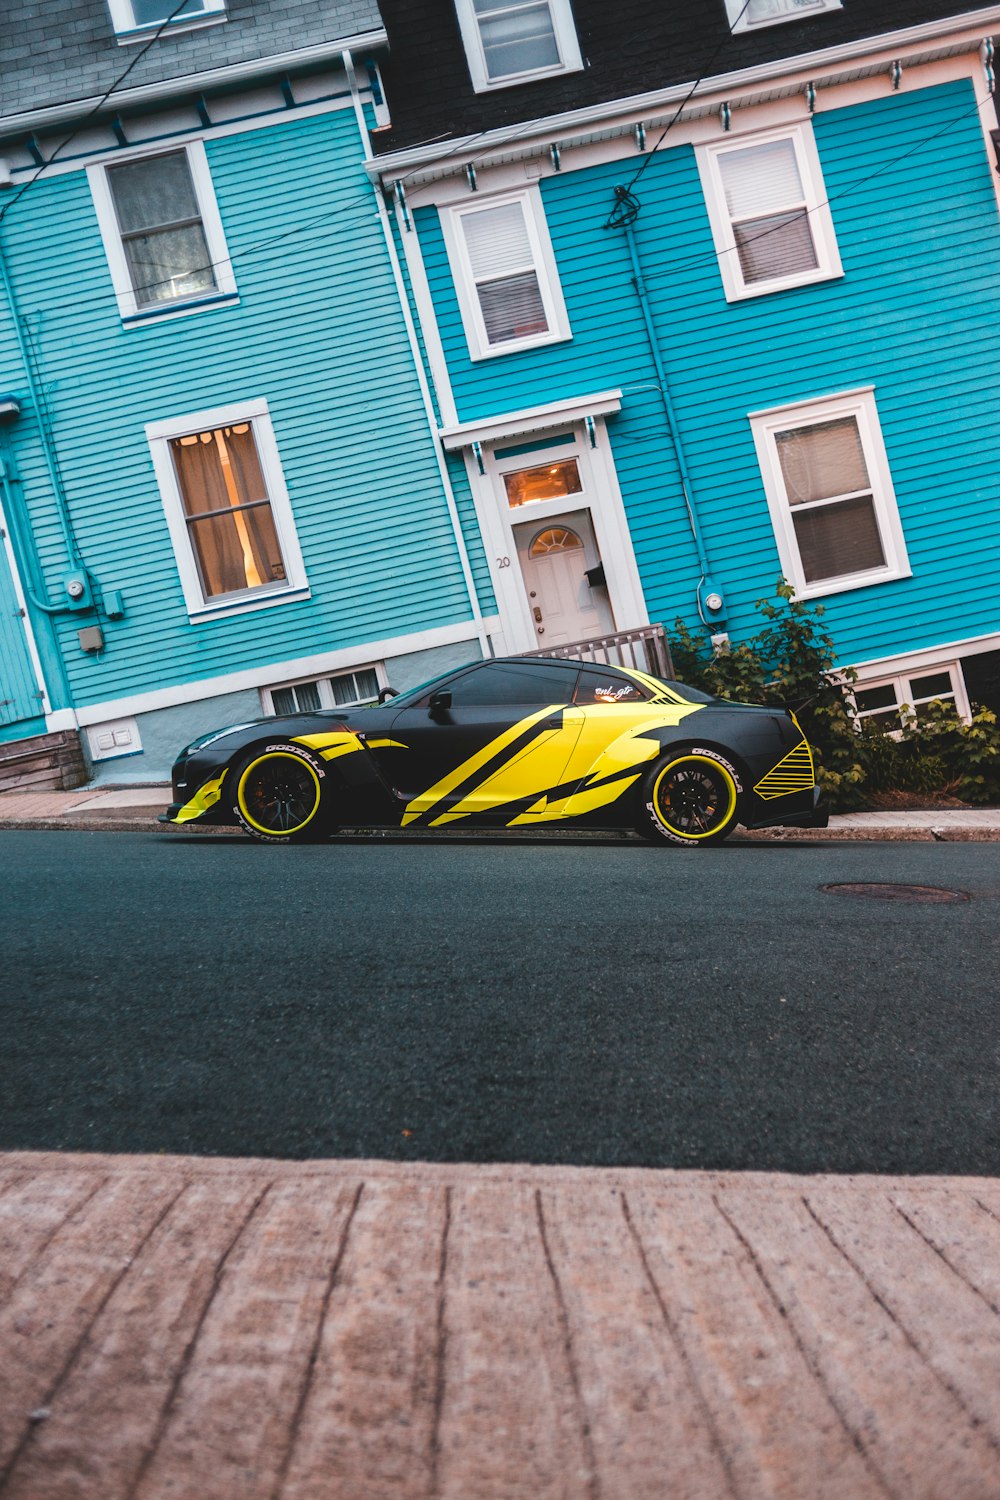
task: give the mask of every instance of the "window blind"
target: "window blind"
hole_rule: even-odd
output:
[[[466,244],[488,340],[491,345],[547,332],[548,323],[522,204],[518,201],[464,216],[462,220]]]
[[[789,138],[725,152],[719,158],[720,173],[744,280],[750,284],[787,277],[817,268],[819,263],[807,208],[805,192],[793,141]]]

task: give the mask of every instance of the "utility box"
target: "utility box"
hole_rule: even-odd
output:
[[[81,649],[86,652],[97,653],[103,650],[105,644],[103,630],[98,626],[89,626],[78,630],[78,638]]]

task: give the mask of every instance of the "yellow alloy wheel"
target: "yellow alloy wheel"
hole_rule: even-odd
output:
[[[722,841],[732,830],[738,820],[740,786],[737,772],[721,755],[706,749],[694,749],[671,755],[654,769],[648,784],[644,805],[648,816],[647,829],[677,844],[693,846]]]
[[[270,747],[250,760],[239,773],[236,788],[234,810],[240,822],[254,837],[276,842],[293,841],[315,831],[323,794],[321,778],[324,774],[301,749],[293,746]]]

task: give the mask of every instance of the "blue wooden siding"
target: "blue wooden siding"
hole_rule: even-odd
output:
[[[21,306],[30,316],[69,501],[85,561],[103,587],[123,590],[126,619],[103,622],[107,649],[97,657],[82,654],[76,639],[79,617],[62,617],[61,635],[77,704],[82,705],[470,619],[471,611],[403,321],[352,112],[347,110],[206,140],[207,156],[239,288],[241,304],[122,330],[86,177],[82,169],[40,180],[5,219],[4,238]],[[313,598],[194,626],[188,621],[143,424],[262,397],[268,401]],[[11,433],[50,590],[55,594],[66,562],[35,428],[28,412]]]
[[[830,596],[824,604],[843,661],[899,652],[1000,630],[1000,513],[995,456],[1000,438],[1000,407],[993,390],[993,314],[1000,289],[1000,220],[971,84],[958,82],[817,113],[814,126],[845,274],[842,279],[731,304],[725,302],[693,150],[687,146],[661,149],[642,176],[637,234],[715,574],[727,589],[732,634],[743,637],[760,625],[753,602],[770,591],[781,569],[746,413],[873,384],[914,577]],[[435,209],[416,216],[461,421],[620,385],[625,403],[609,430],[651,618],[694,620],[695,561],[621,234],[603,227],[613,205],[612,188],[634,172],[639,158],[545,178],[542,193],[573,334],[572,341],[472,364],[468,354]]]

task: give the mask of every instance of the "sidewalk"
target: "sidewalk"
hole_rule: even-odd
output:
[[[0,1494],[7,1500],[520,1500],[712,1500],[727,1496],[828,1500],[980,1500],[1000,1492],[1000,1180],[845,1178],[502,1166],[404,1166],[381,1162],[284,1162],[13,1153],[0,1158]]]
[[[35,829],[67,828],[112,831],[152,831],[174,833],[178,831],[156,822],[157,816],[172,800],[169,783],[154,786],[117,789],[83,788],[68,792],[0,792],[0,828]],[[832,817],[828,829],[768,829],[749,833],[742,829],[736,838],[795,840],[958,841],[1000,841],[1000,808],[970,809],[856,813]],[[510,836],[499,830],[486,836],[525,838],[524,829]],[[242,837],[236,830],[215,827],[213,834],[233,832]],[[451,836],[463,836],[457,830]]]

